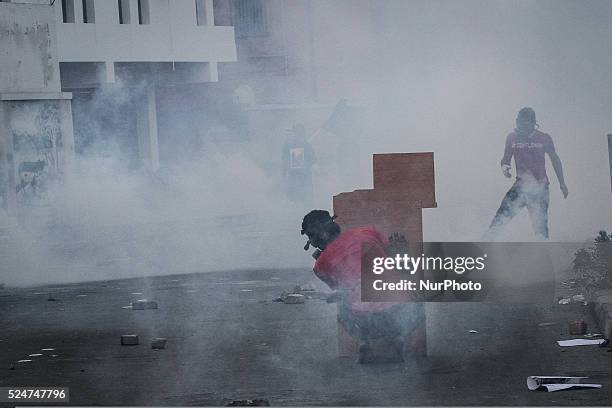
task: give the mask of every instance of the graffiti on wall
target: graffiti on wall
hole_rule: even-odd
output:
[[[30,101],[26,102],[13,102],[11,108],[11,133],[13,140],[13,155],[16,166],[16,193],[18,202],[22,204],[34,204],[40,201],[44,196],[50,183],[58,179],[60,175],[60,158],[62,141],[60,107],[57,101]]]

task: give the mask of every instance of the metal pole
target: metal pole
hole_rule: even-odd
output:
[[[607,136],[608,140],[609,162],[610,169],[611,187],[611,192],[612,190],[612,134],[608,134]]]

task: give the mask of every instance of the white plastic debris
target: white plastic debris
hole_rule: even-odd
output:
[[[23,363],[30,362],[33,360],[29,359],[21,359],[23,360],[18,360],[18,363]]]
[[[603,343],[607,340],[603,339],[569,339],[571,340],[567,340],[557,341],[558,345],[562,347],[576,346],[593,345],[598,345]]]
[[[31,354],[27,355],[30,357],[34,357],[41,356],[44,354],[37,353],[33,353],[35,354]]]
[[[121,345],[138,345],[139,343],[139,339],[138,335],[130,334],[126,335],[122,335],[121,338]]]
[[[527,388],[532,391],[540,389],[544,389],[551,392],[573,388],[601,388],[602,384],[590,384],[580,382],[589,377],[576,377],[554,376],[529,376],[527,379]]]
[[[569,298],[563,298],[558,301],[558,304],[563,305],[567,305],[571,303],[571,299]]]

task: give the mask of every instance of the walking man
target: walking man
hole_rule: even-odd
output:
[[[568,197],[568,189],[565,183],[561,161],[555,150],[551,136],[538,130],[535,113],[531,107],[524,107],[518,112],[515,130],[508,135],[506,139],[504,154],[500,164],[505,177],[511,178],[510,165],[512,157],[514,157],[516,172],[516,180],[503,199],[497,212],[483,238],[486,241],[494,240],[501,230],[523,207],[527,207],[535,233],[540,239],[548,239],[549,235],[548,226],[549,182],[545,167],[545,153],[548,154],[557,177],[564,198]]]

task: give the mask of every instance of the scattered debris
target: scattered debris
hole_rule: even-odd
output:
[[[557,341],[558,345],[562,347],[576,346],[591,345],[599,345],[605,342],[607,340],[601,339],[592,339],[594,340],[586,339],[570,339],[572,340],[567,340]]]
[[[316,290],[313,284],[309,283],[307,283],[296,287],[298,288],[303,292],[313,292]]]
[[[602,334],[598,333],[588,333],[583,336],[586,338],[602,338],[603,336]]]
[[[569,298],[561,298],[563,299],[559,299],[558,304],[563,305],[567,305],[571,303],[571,299]]]
[[[529,376],[527,379],[527,383],[528,389],[532,391],[537,390],[544,390],[551,392],[573,388],[601,388],[602,384],[592,384],[582,383],[580,381],[589,377],[576,377],[554,376]]]
[[[314,285],[309,283],[301,285],[296,285],[291,292],[284,292],[277,298],[272,300],[275,302],[282,302],[290,304],[296,304],[303,303],[307,299],[311,299],[315,298],[320,299],[326,299],[328,295],[316,291]],[[291,296],[289,300],[286,299]]]
[[[21,359],[23,360],[18,360],[18,363],[22,363],[31,362],[33,361],[30,359]]]
[[[35,354],[31,354],[27,355],[30,357],[34,357],[41,356],[44,354],[36,353]]]
[[[539,327],[545,327],[552,326],[558,324],[555,322],[543,322],[538,324]]]
[[[286,304],[300,304],[305,303],[306,298],[304,295],[300,294],[287,294],[282,301]]]
[[[264,399],[257,399],[249,400],[251,399],[247,399],[245,400],[235,400],[230,402],[225,406],[270,406],[270,404],[268,400]]]
[[[156,349],[157,350],[161,349],[165,349],[167,341],[167,339],[163,338],[154,338],[156,339],[152,340],[151,345],[152,349]]]
[[[564,282],[561,282],[561,286],[568,288],[575,288],[577,285],[577,281],[574,279],[569,280]]]
[[[157,302],[144,299],[143,299],[132,302],[131,301],[131,306],[132,310],[141,310],[158,309],[158,305]]]
[[[41,351],[53,351],[56,349],[52,348],[45,348],[41,349]]]
[[[135,335],[131,334],[129,335],[122,335],[121,338],[121,345],[138,345],[139,343],[139,339],[138,335]]]
[[[585,335],[587,332],[587,323],[583,320],[578,320],[571,322],[569,325],[569,333],[572,335]]]
[[[581,294],[577,294],[577,295],[572,296],[572,301],[577,302],[584,302],[586,300],[585,296]]]
[[[469,333],[478,333],[478,331],[476,330],[469,330]]]

